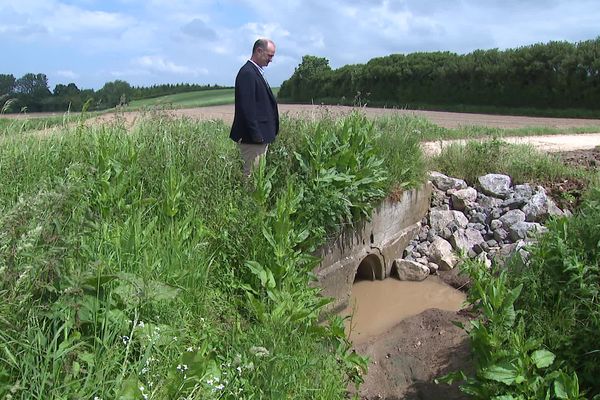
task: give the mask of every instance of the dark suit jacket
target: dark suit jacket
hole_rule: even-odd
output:
[[[235,84],[235,110],[234,119],[230,134],[230,138],[236,142],[247,143],[270,143],[274,141],[279,129],[279,118],[277,104],[274,95],[258,69],[251,61],[247,61],[245,65],[241,67],[236,77]]]

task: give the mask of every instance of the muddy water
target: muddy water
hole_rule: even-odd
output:
[[[434,275],[421,282],[409,282],[391,278],[380,281],[358,281],[353,285],[350,306],[340,314],[353,316],[347,322],[346,328],[354,344],[360,344],[372,337],[383,333],[404,319],[422,312],[427,309],[434,308],[446,310],[457,311],[461,309],[465,300],[465,294],[446,284]]]

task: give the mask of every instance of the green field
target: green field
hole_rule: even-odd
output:
[[[234,88],[223,89],[205,90],[158,97],[149,99],[135,100],[130,102],[129,108],[139,108],[160,106],[168,108],[188,108],[219,105],[234,104]],[[273,88],[274,95],[277,95],[279,88]]]

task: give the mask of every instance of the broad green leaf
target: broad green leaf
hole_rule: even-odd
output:
[[[83,283],[92,287],[101,286],[113,280],[118,278],[118,276],[113,274],[108,275],[89,276],[84,279]]]
[[[145,293],[148,298],[156,301],[167,300],[172,300],[176,298],[180,290],[180,289],[170,285],[155,281],[151,281],[147,283],[145,289]]]
[[[94,366],[95,364],[95,355],[91,353],[87,352],[83,353],[78,353],[77,357],[82,361],[86,363],[91,366]]]
[[[554,390],[555,394],[558,399],[568,399],[568,395],[565,388],[563,383],[559,380],[555,380],[554,383]]]
[[[136,400],[140,398],[142,394],[140,388],[140,383],[136,376],[132,374],[128,379],[124,380],[119,391],[117,398],[120,400]]]
[[[262,286],[266,288],[272,288],[276,286],[276,283],[273,275],[271,271],[265,268],[259,263],[255,261],[247,261],[245,264],[251,271],[253,273],[258,277],[260,281]]]
[[[483,378],[503,383],[509,385],[515,384],[515,380],[518,374],[516,367],[508,363],[502,363],[504,364],[494,365],[481,371],[481,373]]]
[[[533,353],[531,357],[537,368],[545,368],[549,366],[553,363],[555,359],[555,355],[551,352],[546,350],[538,350]]]

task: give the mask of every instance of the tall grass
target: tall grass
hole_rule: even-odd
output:
[[[586,175],[581,171],[575,168],[567,166],[555,155],[540,152],[529,145],[510,144],[499,139],[484,141],[468,141],[465,145],[457,144],[451,144],[442,150],[440,154],[431,160],[430,168],[452,176],[461,177],[472,184],[476,182],[477,177],[489,173],[501,173],[511,176],[515,183],[552,181],[574,177],[585,179]]]
[[[316,260],[309,254],[337,225],[366,214],[385,193],[389,174],[375,144],[378,139],[371,125],[360,116],[314,124],[295,120],[283,121],[280,139],[249,183],[243,179],[237,149],[227,136],[228,128],[219,122],[199,122],[155,116],[130,131],[121,123],[92,127],[68,125],[60,135],[45,136],[8,134],[0,143],[0,277],[0,396],[25,399],[84,398],[266,398],[343,399],[347,382],[359,383],[366,360],[352,353],[338,322],[324,328],[317,323],[320,310],[327,303],[309,283]]]

